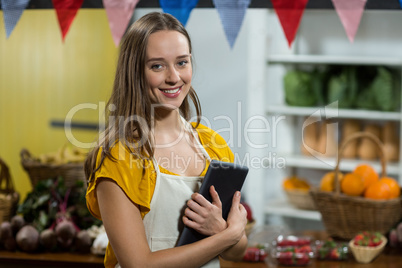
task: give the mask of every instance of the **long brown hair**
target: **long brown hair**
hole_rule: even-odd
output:
[[[154,152],[150,129],[152,119],[151,113],[152,105],[147,84],[145,77],[145,65],[146,49],[149,37],[153,33],[164,30],[176,31],[182,34],[187,38],[190,52],[192,52],[191,41],[189,35],[184,27],[176,18],[169,14],[157,12],[153,12],[145,15],[132,24],[122,39],[113,88],[112,94],[106,106],[105,115],[107,119],[105,129],[100,135],[97,146],[90,152],[86,160],[85,167],[85,173],[88,180],[92,180],[94,173],[100,168],[106,156],[115,161],[111,154],[111,150],[117,140],[121,141],[130,152],[141,159],[153,156]],[[190,119],[191,113],[188,98],[192,99],[197,115],[197,125],[199,124],[201,116],[201,108],[198,97],[194,89],[190,86],[190,91],[179,108],[180,113],[186,120]],[[96,160],[100,147],[102,147],[101,160],[98,166],[96,166]],[[124,125],[120,124],[123,118]]]

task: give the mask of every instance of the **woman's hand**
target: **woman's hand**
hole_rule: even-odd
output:
[[[213,185],[210,188],[210,192],[212,199],[212,203],[207,200],[201,195],[195,192],[187,203],[187,207],[184,212],[183,223],[187,226],[194,229],[200,233],[204,235],[210,236],[220,232],[227,227],[226,221],[222,218],[222,204],[218,194]]]
[[[228,216],[227,223],[228,227],[232,232],[234,237],[238,242],[243,236],[245,231],[245,227],[247,223],[247,212],[242,204],[240,204],[241,195],[239,191],[237,191],[233,197],[232,201],[232,205]]]

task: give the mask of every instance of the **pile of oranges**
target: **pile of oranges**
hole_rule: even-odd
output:
[[[290,191],[288,190],[292,191],[294,190],[308,192],[311,186],[310,185],[308,181],[304,179],[294,175],[285,179],[284,180],[282,185],[285,190]]]
[[[340,189],[342,193],[351,196],[363,196],[370,199],[381,200],[385,200],[400,197],[401,192],[399,183],[394,178],[388,177],[380,177],[373,167],[367,164],[361,164],[355,168],[353,172],[343,174],[339,173],[338,180],[340,180]],[[325,191],[334,191],[334,184],[335,172],[329,172],[323,176],[320,182],[320,190]]]

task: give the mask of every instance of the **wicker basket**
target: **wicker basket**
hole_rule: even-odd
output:
[[[285,190],[286,195],[289,202],[290,203],[294,206],[300,209],[311,210],[316,210],[315,204],[313,199],[309,192],[297,190]]]
[[[38,160],[34,159],[31,155],[28,150],[22,149],[20,154],[21,158],[21,163],[23,167],[28,174],[30,178],[32,186],[35,186],[39,181],[46,180],[50,178],[56,178],[60,176],[64,179],[65,187],[71,187],[75,185],[78,180],[80,180],[86,183],[85,175],[84,170],[84,163],[68,163],[59,165],[51,164],[46,164],[42,163]]]
[[[365,132],[359,132],[353,134],[344,141],[339,150],[335,170],[335,192],[326,192],[315,189],[310,191],[316,206],[322,216],[322,220],[329,236],[345,239],[352,239],[358,232],[363,230],[370,231],[377,231],[383,234],[387,233],[402,217],[402,208],[401,197],[388,200],[373,200],[362,197],[358,197],[348,196],[341,193],[338,178],[340,158],[344,149],[348,143],[355,139],[364,138],[369,138],[376,144],[379,150],[382,170],[382,176],[386,176],[386,162],[381,141],[375,135]]]
[[[0,161],[0,223],[4,221],[10,221],[11,217],[15,215],[17,207],[19,200],[19,195],[14,189],[14,187],[9,170],[9,169],[5,163],[1,158]]]
[[[349,241],[349,247],[351,250],[357,262],[362,263],[369,263],[382,252],[387,242],[387,240],[383,235],[381,238],[382,241],[381,244],[375,247],[359,246],[358,246],[354,244],[354,240]]]

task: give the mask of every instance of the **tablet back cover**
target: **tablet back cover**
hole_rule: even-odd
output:
[[[208,201],[212,202],[212,198],[209,191],[211,185],[213,185],[218,193],[222,204],[222,216],[226,221],[231,207],[233,196],[236,191],[240,191],[242,187],[248,172],[248,167],[236,164],[214,160],[212,160],[204,178],[204,180],[200,188],[199,193],[205,197]],[[178,242],[177,246],[193,243],[206,237],[206,236],[199,233],[193,229],[185,226]]]

